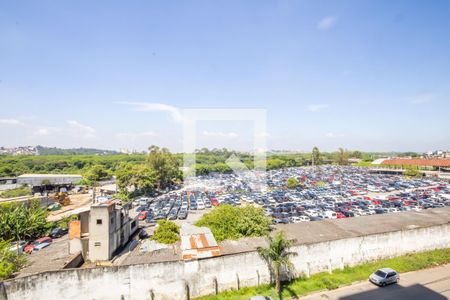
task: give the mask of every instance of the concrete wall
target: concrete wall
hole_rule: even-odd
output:
[[[53,299],[122,299],[187,299],[187,293],[192,297],[214,293],[216,289],[219,291],[247,286],[252,286],[269,281],[269,273],[266,265],[255,252],[237,254],[188,262],[167,262],[127,266],[86,269],[77,269],[48,272],[3,282],[7,299],[49,299],[49,290]],[[293,248],[299,255],[293,259],[297,274],[309,274],[341,268],[345,265],[354,265],[365,261],[396,256],[411,252],[429,250],[439,248],[450,248],[450,223],[442,225],[412,229],[305,245],[300,245]]]

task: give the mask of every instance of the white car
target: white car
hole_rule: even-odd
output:
[[[203,201],[198,201],[197,205],[197,209],[199,210],[203,210],[205,209],[205,205]]]
[[[325,211],[322,215],[326,218],[331,219],[337,219],[337,215],[336,212],[329,210]]]
[[[414,211],[418,211],[416,212],[422,211],[422,208],[419,206],[414,206],[410,208]]]
[[[291,216],[291,221],[294,223],[300,223],[301,221],[300,217],[294,216],[292,218]]]
[[[310,218],[307,216],[302,215],[302,216],[299,217],[301,222],[306,222],[310,221]]]

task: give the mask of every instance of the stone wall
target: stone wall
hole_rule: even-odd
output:
[[[255,251],[188,262],[178,261],[115,267],[103,267],[87,269],[72,269],[48,272],[5,281],[3,289],[0,283],[0,298],[5,297],[10,300],[21,299],[164,299],[186,299],[195,297],[229,289],[256,285],[269,282],[270,277],[266,264]],[[292,259],[297,275],[306,275],[327,271],[376,259],[392,257],[412,252],[443,248],[450,248],[450,223],[433,226],[397,231],[295,246],[292,250],[299,254]]]

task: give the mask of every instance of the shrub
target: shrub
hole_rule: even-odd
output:
[[[294,189],[299,186],[299,181],[295,178],[289,178],[287,181],[287,187],[290,189]]]
[[[26,196],[31,194],[31,190],[27,185],[20,187],[8,190],[0,193],[0,198],[12,198],[17,197]]]
[[[26,261],[25,256],[14,251],[10,250],[12,244],[8,241],[4,241],[0,240],[0,281],[8,278],[23,267]]]
[[[217,241],[221,241],[227,239],[235,240],[244,237],[253,237],[266,235],[269,231],[269,226],[271,223],[271,219],[265,216],[263,210],[254,206],[236,207],[229,205],[220,205],[207,214],[203,215],[201,219],[194,225],[203,226],[210,228]]]
[[[160,243],[167,244],[172,244],[178,241],[179,239],[179,226],[173,222],[168,220],[162,220],[158,221],[158,226],[155,231],[153,237],[152,235],[152,240],[154,240]]]

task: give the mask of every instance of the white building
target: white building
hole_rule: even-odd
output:
[[[83,253],[83,257],[91,261],[107,261],[112,259],[114,252],[128,242],[130,237],[138,228],[138,222],[136,217],[130,217],[128,207],[119,205],[112,201],[93,204],[88,211],[80,213],[79,220],[73,221],[69,224],[69,250],[72,255],[80,251]]]
[[[77,183],[82,180],[82,176],[73,174],[24,174],[17,177],[17,184],[24,184],[28,185],[32,187],[38,186],[42,186],[44,181],[48,181],[52,185],[73,185]]]

